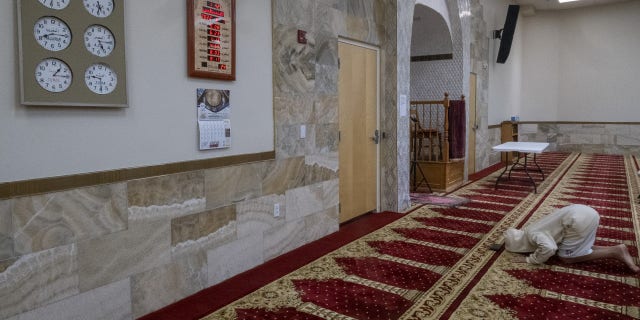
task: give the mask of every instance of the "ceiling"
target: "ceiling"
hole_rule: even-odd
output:
[[[515,3],[524,6],[531,6],[535,11],[542,10],[554,10],[574,8],[589,6],[601,5],[627,1],[639,1],[637,0],[583,0],[564,3],[558,3],[558,0],[514,0]]]

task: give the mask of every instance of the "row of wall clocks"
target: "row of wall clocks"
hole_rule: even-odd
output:
[[[124,46],[124,0],[18,0],[19,35],[20,45],[21,103],[28,105],[115,107],[127,107],[125,55]]]

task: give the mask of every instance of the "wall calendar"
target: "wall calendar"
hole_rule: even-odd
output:
[[[235,0],[216,0],[212,1],[202,0],[187,0],[188,62],[188,76],[226,80],[235,80]]]

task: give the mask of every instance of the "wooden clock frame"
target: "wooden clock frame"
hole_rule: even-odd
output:
[[[236,72],[235,45],[235,0],[187,0],[187,17],[188,75],[194,77],[234,81]],[[209,29],[213,24],[207,24],[203,19],[220,19],[221,23],[215,24],[219,29]],[[210,45],[215,45],[216,43],[220,46],[216,48],[209,48]],[[209,55],[209,50],[219,53]],[[214,37],[218,40],[210,41],[209,37]],[[216,33],[216,35],[210,35],[209,32]],[[216,58],[220,61],[210,61]],[[208,5],[217,6],[216,8]]]

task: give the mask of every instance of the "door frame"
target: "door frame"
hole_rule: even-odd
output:
[[[376,46],[342,37],[338,37],[338,42],[356,46],[375,51],[376,55],[376,125],[379,135],[379,141],[376,147],[376,212],[380,212],[381,204],[381,192],[380,171],[381,165],[380,156],[380,152],[383,136],[380,124],[380,101],[381,97],[380,88],[381,79],[380,78],[380,48]],[[339,91],[337,95],[341,95]]]

